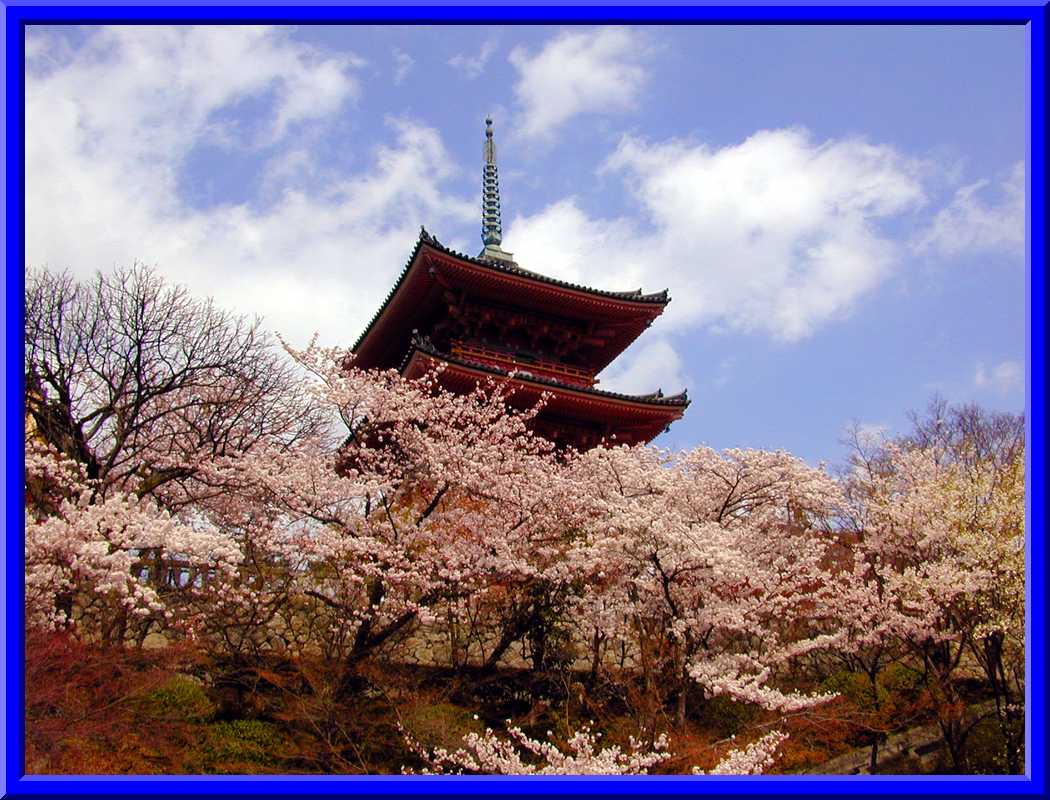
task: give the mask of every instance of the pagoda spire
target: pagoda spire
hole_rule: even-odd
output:
[[[496,151],[493,136],[492,119],[487,117],[484,150],[483,192],[482,238],[485,245],[500,245],[502,240],[502,233],[498,176],[498,170],[496,162]]]
[[[482,209],[482,237],[484,248],[478,257],[514,264],[512,255],[501,249],[502,231],[498,171],[496,160],[496,150],[493,135],[492,120],[490,116],[486,121],[484,155]]]

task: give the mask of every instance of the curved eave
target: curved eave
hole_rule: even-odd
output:
[[[641,289],[622,292],[602,290],[561,280],[528,270],[516,265],[468,256],[446,247],[424,231],[419,241],[423,241],[423,234],[428,238],[427,243],[436,250],[462,261],[494,271],[523,277],[531,280],[590,295],[634,302],[664,306],[671,301],[667,289],[653,293],[643,293]]]
[[[399,371],[407,377],[416,377],[416,372],[425,372],[427,368],[421,363],[421,359],[449,365],[476,374],[478,378],[497,377],[508,379],[521,386],[533,388],[537,393],[551,392],[564,397],[576,397],[583,402],[596,402],[622,404],[639,410],[658,411],[670,421],[680,418],[690,403],[686,391],[666,397],[660,391],[644,395],[632,395],[573,385],[535,375],[525,375],[519,372],[512,374],[493,366],[448,355],[427,347],[421,343],[414,342],[400,365]]]
[[[406,263],[393,287],[389,291],[383,302],[355,343],[352,348],[353,353],[357,351],[397,294],[409,273],[424,242],[424,236],[428,234],[423,229]]]
[[[625,319],[633,321],[632,330],[621,337],[625,341],[613,343],[603,355],[606,366],[654,319],[661,314],[669,299],[666,291],[644,295],[640,290],[629,292],[610,292],[574,284],[534,273],[515,266],[470,257],[445,247],[423,229],[405,266],[381,305],[351,349],[361,357],[365,366],[390,366],[390,351],[403,352],[403,342],[410,334],[409,323],[403,319],[392,320],[385,326],[382,321],[389,316],[406,316],[412,307],[417,307],[434,292],[436,281],[432,270],[421,269],[429,256],[448,271],[459,272],[492,289],[497,284],[514,285],[517,291],[530,296],[539,303],[540,299],[563,298],[566,308],[576,304],[609,319]],[[385,346],[374,342],[384,338],[389,340]],[[384,332],[383,327],[392,327]]]

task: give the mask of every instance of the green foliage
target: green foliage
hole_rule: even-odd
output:
[[[719,695],[705,700],[702,705],[700,715],[702,721],[721,738],[735,735],[743,731],[747,725],[754,721],[760,710],[756,705],[736,701],[725,695]]]
[[[402,713],[402,723],[406,730],[418,741],[429,748],[442,748],[454,750],[461,746],[463,736],[471,732],[483,733],[485,725],[466,709],[446,702],[417,703]]]
[[[924,687],[922,675],[919,671],[908,667],[903,664],[891,664],[881,674],[879,678],[880,691],[885,691],[887,695],[891,695],[913,700],[917,698]]]
[[[189,765],[192,771],[213,774],[251,774],[263,772],[279,772],[286,740],[279,728],[269,723],[257,720],[232,720],[212,723],[203,728],[200,744],[193,756],[196,763]]]
[[[890,664],[877,677],[878,704],[881,709],[902,707],[916,702],[924,689],[921,673],[902,664]],[[836,692],[862,709],[870,709],[874,707],[874,699],[870,680],[865,673],[840,670],[826,677],[820,685],[820,692]]]
[[[819,688],[819,692],[832,692],[840,695],[861,707],[866,707],[872,704],[872,695],[870,682],[867,676],[862,673],[842,669],[831,674],[822,681]]]
[[[998,723],[993,715],[976,725],[969,735],[967,742],[967,759],[970,772],[974,774],[985,774],[1000,775],[1010,773],[1004,750],[1006,743]],[[1023,765],[1024,736],[1017,736],[1021,749],[1020,760]],[[1017,720],[1015,724],[1023,729],[1023,720]]]
[[[216,709],[200,684],[191,677],[184,675],[175,675],[162,685],[143,694],[137,699],[136,710],[142,716],[152,720],[202,722],[213,718]]]

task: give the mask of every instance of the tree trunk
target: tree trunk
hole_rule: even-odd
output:
[[[1020,774],[1022,770],[1020,756],[1021,730],[1013,702],[1013,696],[1003,660],[1004,635],[996,630],[983,638],[981,652],[981,660],[989,684],[993,691],[997,721],[1004,744],[1004,756],[1009,774]]]
[[[676,706],[676,724],[679,729],[685,728],[687,704],[687,684],[685,680],[680,680],[680,684]]]
[[[521,638],[523,631],[521,630],[522,626],[515,621],[504,628],[501,638],[482,666],[483,672],[489,672],[494,671],[499,661],[514,642]]]
[[[882,735],[879,731],[873,731],[869,763],[869,774],[875,774],[878,764],[879,747]],[[873,708],[875,712],[875,719],[881,724],[879,715],[880,707],[878,692],[877,677],[878,673],[875,671],[868,671],[867,673],[871,687]]]
[[[605,637],[598,628],[595,628],[591,646],[592,652],[591,663],[588,681],[592,687],[596,684],[601,662],[601,646]]]

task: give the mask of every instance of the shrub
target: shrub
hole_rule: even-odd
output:
[[[421,744],[430,749],[441,748],[453,750],[461,746],[463,737],[472,732],[480,734],[484,732],[485,726],[467,709],[445,702],[421,703],[410,707],[401,714],[403,727]]]
[[[745,727],[754,720],[760,709],[756,705],[736,701],[725,695],[720,695],[705,699],[701,708],[700,715],[702,722],[720,738],[732,736],[742,732]]]
[[[199,683],[191,677],[179,673],[162,685],[140,696],[136,704],[138,713],[144,717],[157,720],[174,721],[203,722],[211,719],[214,715],[216,708]]]
[[[190,765],[193,771],[214,774],[251,774],[263,772],[278,772],[284,758],[286,740],[279,728],[272,724],[257,720],[230,720],[211,723],[203,729],[203,735],[195,757],[198,763]]]

